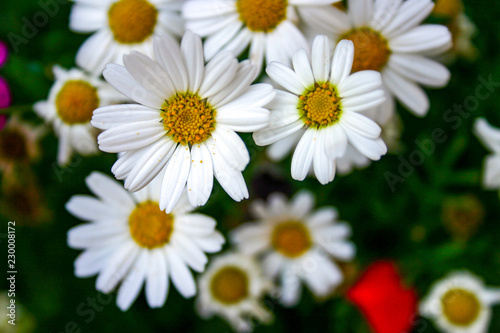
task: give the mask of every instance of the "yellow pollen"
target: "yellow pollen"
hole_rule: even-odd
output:
[[[249,30],[256,32],[269,32],[276,28],[282,21],[286,19],[286,12],[288,4],[288,0],[237,0],[237,9],[240,15],[240,19],[246,26]]]
[[[0,131],[0,157],[8,160],[17,161],[23,161],[28,158],[28,151],[26,139],[24,135],[20,132],[12,129],[4,129]]]
[[[213,297],[222,303],[227,304],[234,304],[239,302],[248,295],[248,278],[246,273],[239,268],[232,266],[226,266],[218,271],[213,277],[210,284],[210,289]]]
[[[150,249],[156,248],[164,245],[169,242],[173,229],[174,219],[172,215],[160,210],[157,202],[148,201],[140,204],[136,207],[129,217],[129,227],[131,235],[134,240],[139,246]]]
[[[353,73],[364,70],[370,70],[381,71],[389,59],[391,52],[389,48],[387,40],[378,32],[366,27],[357,28],[350,31],[343,35],[340,39],[346,39],[351,40],[354,44],[354,58],[352,70]]]
[[[481,306],[480,302],[474,294],[464,289],[452,289],[445,294],[441,300],[444,315],[454,325],[466,327],[473,323],[477,318],[480,312]]]
[[[302,115],[304,123],[309,127],[313,126],[318,128],[331,125],[335,123],[340,119],[341,111],[340,98],[339,98],[335,89],[332,85],[325,83],[323,84],[317,84],[312,88],[306,91],[303,95],[299,96],[299,103],[298,108]]]
[[[273,231],[271,240],[274,248],[279,252],[288,257],[293,258],[300,256],[310,248],[312,244],[311,238],[308,230],[303,223],[296,221],[286,221],[288,222],[283,222],[277,225]]]
[[[167,100],[162,109],[162,115],[164,128],[174,141],[183,144],[196,144],[205,141],[211,134],[215,127],[215,118],[216,112],[205,100],[201,100],[199,96],[189,93],[178,94]]]
[[[86,123],[91,120],[93,112],[99,105],[99,100],[96,88],[84,81],[80,80],[72,80],[66,82],[57,95],[55,104],[58,114],[64,123],[73,124]]]
[[[157,21],[158,12],[156,8],[146,0],[120,0],[112,5],[108,12],[109,26],[114,35],[114,39],[118,42],[125,44],[141,43],[153,34]]]

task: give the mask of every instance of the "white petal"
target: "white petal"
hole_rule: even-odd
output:
[[[310,192],[306,190],[303,190],[295,194],[290,203],[291,208],[290,209],[290,213],[300,219],[306,216],[311,210],[314,207],[315,201],[314,195]]]
[[[159,64],[140,52],[132,51],[132,52],[123,56],[123,61],[127,70],[136,81],[148,91],[152,92],[163,100],[168,100],[171,96],[175,94],[175,89],[171,78],[163,68]]]
[[[373,14],[372,6],[374,1],[372,0],[348,0],[348,12],[355,27],[362,27],[367,25],[371,18]]]
[[[199,95],[203,98],[207,98],[214,95],[224,89],[233,80],[238,68],[238,62],[232,53],[228,52],[224,52],[214,57],[206,66],[204,78],[199,91]]]
[[[266,72],[272,79],[286,89],[293,93],[297,95],[303,94],[305,90],[295,72],[291,69],[277,62],[273,62],[267,66]],[[314,68],[314,62],[313,64],[313,70]]]
[[[95,275],[101,271],[105,267],[107,262],[109,258],[116,249],[116,247],[112,246],[108,246],[104,247],[97,247],[88,249],[79,255],[76,259],[74,263],[75,271],[75,276],[82,278],[91,276]]]
[[[183,297],[188,298],[194,296],[196,293],[196,286],[193,277],[191,273],[184,262],[183,263],[176,251],[173,247],[170,246],[165,248],[166,255],[170,272],[171,279],[176,288]]]
[[[100,75],[106,64],[111,61],[114,56],[113,51],[110,47],[113,42],[113,37],[110,31],[106,29],[102,29],[97,32],[87,39],[80,47],[76,56],[76,62],[79,66],[96,75]]]
[[[114,204],[126,212],[135,207],[135,203],[129,193],[124,189],[122,184],[116,181],[110,177],[100,172],[94,171],[87,177],[86,177],[85,181],[88,187],[93,193],[104,201]]]
[[[431,13],[434,6],[433,2],[430,0],[414,0],[403,2],[396,14],[389,24],[381,31],[383,35],[389,38],[395,37],[408,30],[415,27],[419,24]]]
[[[150,263],[147,274],[145,292],[148,303],[151,308],[159,308],[163,306],[167,298],[169,285],[168,271],[166,258],[162,250],[158,248],[159,249],[153,249],[150,253]]]
[[[125,67],[115,64],[107,64],[102,76],[116,89],[129,98],[140,104],[147,106],[154,109],[160,109],[164,103],[164,99],[161,97],[146,89],[132,77]]]
[[[485,118],[477,118],[474,123],[474,132],[477,137],[481,140],[483,144],[493,152],[500,153],[500,129],[497,128],[488,123]]]
[[[356,112],[365,111],[378,106],[382,104],[385,100],[385,95],[383,89],[378,89],[366,93],[350,97],[346,97],[342,99],[342,108],[347,112]]]
[[[108,293],[114,289],[114,288],[127,273],[132,265],[135,261],[139,252],[138,246],[132,242],[127,242],[117,249],[97,278],[96,283],[96,289],[104,293]]]
[[[368,138],[377,139],[381,133],[381,129],[378,124],[369,118],[361,114],[354,112],[345,112],[342,116],[340,120],[341,125],[346,128],[346,131],[352,130]]]
[[[160,201],[160,209],[164,210],[168,213],[171,213],[183,192],[187,181],[190,170],[191,155],[189,147],[184,145],[179,144],[168,162],[163,180]]]
[[[194,92],[198,91],[202,82],[204,75],[205,65],[203,55],[203,48],[201,40],[199,36],[195,35],[189,31],[187,31],[184,36],[181,43],[181,52],[183,56],[185,63],[188,75],[189,87],[189,91]]]
[[[388,64],[388,67],[412,81],[431,87],[437,87],[435,88],[443,87],[447,84],[450,78],[450,71],[443,65],[433,60],[421,56],[415,55],[395,54],[390,57]]]
[[[335,51],[332,62],[332,65],[330,77],[330,82],[335,85],[341,83],[348,77],[351,72],[354,56],[354,45],[352,41],[348,40],[342,40],[336,45]]]
[[[335,160],[331,159],[327,154],[325,150],[325,142],[327,139],[326,137],[328,133],[324,132],[319,135],[314,154],[313,159],[313,167],[314,173],[319,182],[324,185],[334,180],[336,168]]]
[[[372,27],[374,30],[379,31],[383,29],[395,16],[403,0],[378,0],[374,2],[373,15],[370,22],[368,26]]]
[[[301,287],[300,281],[297,275],[291,269],[287,269],[282,273],[281,280],[281,294],[280,300],[284,306],[290,307],[296,305],[301,295],[302,288]]]
[[[218,110],[216,121],[221,123],[234,131],[241,132],[253,132],[265,128],[269,121],[269,110],[261,107],[242,106],[236,110]]]
[[[221,154],[227,163],[238,170],[243,171],[249,163],[250,159],[248,150],[245,144],[239,136],[232,130],[222,125],[219,125],[216,131],[212,132],[212,137],[207,139],[206,144],[211,153],[216,154]]]
[[[156,121],[140,121],[126,124],[110,128],[99,135],[98,138],[99,147],[102,151],[115,153],[139,149],[151,144],[158,140],[166,135],[166,132],[162,125]]]
[[[191,239],[205,252],[210,253],[214,253],[220,251],[221,248],[225,241],[225,240],[221,233],[215,230],[211,235],[203,237],[204,238],[197,238]]]
[[[315,82],[314,77],[309,60],[307,54],[305,50],[301,49],[294,54],[293,59],[293,68],[296,73],[299,80],[302,84],[304,88],[308,89],[312,87]]]
[[[382,139],[373,140],[361,135],[354,131],[346,131],[347,136],[350,144],[356,148],[359,152],[372,160],[379,160],[381,156],[387,153],[387,147]]]
[[[111,207],[103,202],[93,197],[85,195],[74,195],[66,204],[65,206],[68,211],[79,219],[87,221],[100,220],[104,218],[112,218],[117,216],[116,212],[114,207]]]
[[[79,249],[105,245],[115,243],[115,240],[121,238],[121,236],[128,233],[128,225],[122,225],[98,223],[89,223],[76,226],[69,230],[67,236],[67,242],[70,247]]]
[[[439,49],[446,45],[450,44],[451,38],[451,34],[446,26],[426,24],[417,27],[389,41],[389,47],[393,53],[417,53],[428,52],[434,49]]]
[[[83,33],[87,33],[95,31],[101,28],[106,25],[107,21],[106,12],[102,8],[76,3],[71,9],[69,26],[72,31]],[[56,4],[57,8],[60,7]]]
[[[315,211],[313,215],[309,217],[307,221],[308,225],[312,228],[316,228],[322,226],[329,225],[338,218],[338,214],[335,208],[331,207],[324,207]]]
[[[319,35],[315,37],[312,47],[311,63],[314,76],[316,82],[323,83],[327,82],[330,71],[331,60],[330,47],[329,41],[327,37],[323,35]],[[298,93],[299,95],[303,93],[303,89],[302,91]]]
[[[163,169],[174,152],[175,147],[177,144],[173,141],[167,138],[163,138],[152,144],[131,170],[125,182],[125,188],[132,192],[135,192],[143,188],[151,182]]]
[[[347,145],[347,137],[345,132],[343,128],[339,124],[335,124],[324,129],[325,133],[324,138],[325,136],[324,147],[324,153],[331,159],[341,158],[345,153]]]
[[[429,99],[423,90],[416,84],[402,77],[391,69],[386,68],[382,74],[384,84],[398,99],[402,104],[417,116],[422,117],[426,115],[429,109]]]
[[[162,120],[161,115],[159,110],[136,104],[121,104],[119,105],[112,105],[101,107],[95,110],[94,110],[91,124],[95,127],[104,130],[117,126],[132,122],[143,121],[155,121],[161,122]]]
[[[187,181],[187,194],[192,205],[199,206],[203,206],[208,200],[212,191],[213,183],[213,172],[210,152],[209,151],[204,143],[193,144],[191,151],[191,163],[190,172]]]
[[[203,272],[206,264],[208,260],[207,256],[201,250],[190,238],[192,236],[186,236],[180,233],[176,233],[172,239],[172,246],[176,248],[178,254],[184,262],[197,272]]]
[[[354,73],[341,81],[337,86],[338,93],[341,98],[349,97],[364,94],[372,91],[382,86],[382,80],[381,75],[378,71],[365,70],[358,72]]]
[[[275,128],[269,128],[255,132],[253,135],[253,138],[258,146],[265,146],[281,140],[295,133],[304,127],[304,124],[302,120],[298,120],[283,127]]]
[[[179,44],[171,37],[167,35],[163,35],[162,37],[155,37],[153,45],[156,59],[165,70],[168,75],[171,79],[176,91],[179,92],[185,92],[188,88],[188,76],[185,63],[182,57]]]
[[[300,181],[304,180],[309,171],[311,167],[312,161],[314,154],[316,142],[318,136],[318,132],[310,127],[304,134],[300,140],[295,150],[292,158],[291,171],[292,178]]]
[[[248,190],[244,179],[242,173],[238,170],[234,168],[225,161],[224,157],[216,153],[211,155],[212,157],[214,174],[217,179],[219,183],[232,199],[239,202],[244,199],[248,198]]]
[[[149,261],[149,254],[147,249],[143,249],[140,254],[135,264],[122,283],[119,289],[117,297],[117,304],[119,308],[123,311],[128,310],[139,294],[145,278]]]

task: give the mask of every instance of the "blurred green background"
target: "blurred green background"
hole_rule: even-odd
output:
[[[476,61],[459,60],[451,66],[452,78],[446,89],[428,91],[432,108],[425,118],[419,120],[399,105],[398,110],[404,124],[401,138],[405,148],[397,155],[388,155],[364,170],[358,170],[346,176],[337,176],[333,183],[322,187],[314,178],[300,183],[292,180],[289,173],[290,158],[277,165],[269,163],[263,149],[255,146],[250,135],[243,135],[251,153],[251,162],[244,174],[250,189],[251,199],[264,196],[275,188],[290,193],[307,188],[317,195],[317,206],[333,205],[339,209],[341,219],[349,222],[353,228],[352,239],[359,248],[354,269],[359,271],[375,260],[388,257],[397,260],[407,284],[415,286],[420,297],[427,293],[432,282],[443,277],[452,270],[465,268],[484,278],[487,285],[500,286],[499,201],[498,192],[482,190],[480,183],[483,159],[488,153],[472,134],[472,124],[475,117],[484,116],[493,124],[500,127],[500,95],[496,91],[466,117],[460,117],[460,124],[444,120],[444,114],[456,104],[462,104],[467,96],[473,95],[481,77],[500,81],[500,56],[497,49],[500,44],[500,1],[469,1],[465,2],[467,16],[477,25],[478,33],[473,41],[481,53]],[[89,193],[83,181],[91,171],[98,170],[109,174],[116,155],[103,153],[95,157],[83,158],[76,156],[69,167],[61,169],[55,163],[58,140],[50,130],[41,142],[43,156],[33,167],[43,200],[53,214],[49,221],[39,223],[24,217],[22,213],[30,203],[17,200],[21,213],[14,216],[3,208],[0,214],[3,223],[1,233],[6,233],[8,220],[17,219],[16,238],[17,289],[15,298],[35,317],[36,332],[151,332],[231,332],[230,327],[220,319],[202,320],[196,315],[193,299],[185,300],[172,287],[163,309],[153,310],[148,307],[142,293],[129,311],[123,313],[115,305],[116,295],[102,296],[95,289],[95,278],[80,279],[73,276],[73,262],[79,252],[66,247],[67,230],[81,222],[64,210],[64,205],[72,195]],[[51,69],[55,63],[67,68],[74,66],[74,57],[78,48],[87,36],[69,32],[68,21],[71,4],[60,0],[56,14],[28,38],[23,37],[23,28],[42,8],[36,0],[2,0],[0,4],[0,38],[8,44],[11,52],[7,63],[0,71],[0,75],[8,79],[13,95],[13,111],[32,124],[42,124],[41,120],[32,112],[30,104],[46,98],[53,81]],[[276,318],[271,326],[258,326],[256,332],[322,331],[335,332],[369,332],[368,326],[356,308],[339,293],[330,299],[317,301],[306,290],[297,308],[286,309],[269,300]],[[249,200],[235,204],[217,183],[208,204],[199,210],[218,219],[218,228],[224,233],[250,218],[247,213]],[[392,192],[385,179],[386,172],[397,174],[401,158],[407,160],[412,152],[420,149],[414,140],[428,140],[436,128],[443,129],[448,139],[437,145],[433,154],[425,155],[425,161]],[[468,240],[461,239],[443,223],[443,202],[452,211],[445,216],[466,216],[465,223],[481,214],[473,210],[472,217],[455,207],[467,207],[456,196],[471,195],[481,203],[484,209],[484,221]],[[489,332],[500,332],[500,305],[494,311]],[[432,324],[422,318],[414,332],[437,332]],[[103,299],[96,311],[86,304],[89,297]],[[13,33],[25,39],[17,43],[17,53],[10,42]],[[2,253],[7,253],[6,238],[0,237]],[[6,290],[6,280],[2,279],[0,289]],[[1,267],[7,267],[5,254]]]

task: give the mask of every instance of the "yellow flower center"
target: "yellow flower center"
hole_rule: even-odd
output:
[[[354,44],[354,58],[352,70],[353,73],[364,70],[370,70],[381,71],[389,59],[391,52],[389,48],[387,40],[378,32],[366,27],[360,27],[352,30],[343,35],[340,39],[346,39],[351,40]]]
[[[332,85],[326,83],[324,84],[317,84],[312,88],[306,91],[303,95],[299,96],[299,102],[298,109],[302,114],[304,123],[308,126],[314,126],[318,128],[336,123],[340,119],[341,111],[340,98],[339,98],[335,89]]]
[[[452,324],[459,326],[468,326],[474,322],[480,313],[481,305],[475,294],[466,290],[460,289],[452,289],[445,294],[441,300],[444,315]]]
[[[138,205],[134,210],[129,217],[129,227],[131,235],[135,242],[142,247],[150,249],[160,247],[169,242],[173,229],[174,219],[172,215],[160,210],[157,202],[148,201]]]
[[[4,129],[0,131],[0,157],[8,160],[17,161],[24,161],[28,156],[27,144],[26,139],[24,135],[18,131],[11,129]]]
[[[204,142],[215,128],[215,118],[216,112],[205,100],[201,100],[199,96],[188,93],[175,95],[165,103],[162,109],[162,116],[165,129],[175,142],[183,144],[194,144]]]
[[[127,44],[141,43],[153,34],[157,21],[158,12],[156,8],[146,0],[120,0],[113,4],[109,10],[108,13],[109,26],[114,35],[114,39],[120,43]]]
[[[300,256],[310,248],[312,244],[310,233],[303,223],[296,221],[286,221],[288,222],[283,222],[277,225],[273,231],[272,236],[272,245],[277,251],[288,257],[293,258]]]
[[[240,20],[245,24],[248,29],[255,32],[270,32],[279,25],[282,21],[286,19],[286,11],[288,4],[288,0],[237,0],[237,10],[240,16]]]
[[[72,80],[66,82],[59,92],[56,98],[56,108],[59,115],[63,122],[70,124],[88,123],[91,120],[93,112],[99,105],[99,100],[96,88],[91,85],[87,82],[79,80]]]
[[[211,292],[214,298],[223,303],[228,304],[234,304],[239,302],[248,295],[248,278],[246,273],[239,268],[232,266],[228,266],[219,270],[213,277],[210,284]]]

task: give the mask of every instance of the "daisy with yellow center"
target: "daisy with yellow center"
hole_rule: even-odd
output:
[[[209,318],[214,315],[218,315],[225,319],[238,332],[251,332],[255,321],[262,323],[267,323],[272,319],[272,315],[262,302],[263,297],[269,292],[272,285],[268,278],[263,275],[261,268],[253,258],[239,253],[228,253],[216,257],[211,262],[206,272],[202,274],[198,280],[198,285],[200,292],[196,302],[198,312],[204,318]]]
[[[315,38],[312,48],[311,61],[305,50],[296,51],[293,58],[293,70],[282,64],[273,61],[266,70],[271,79],[289,91],[277,90],[276,98],[268,105],[271,111],[269,126],[264,129],[256,132],[253,136],[258,145],[275,144],[274,151],[280,150],[286,152],[296,145],[292,159],[291,174],[294,179],[303,180],[312,168],[320,184],[326,184],[334,180],[336,169],[336,160],[344,156],[349,145],[371,160],[378,160],[388,150],[380,137],[381,129],[375,122],[362,114],[384,102],[384,92],[380,89],[381,81],[379,72],[365,70],[350,75],[355,50],[351,41],[345,40],[339,42],[332,57],[330,51],[330,44],[326,36],[319,35]],[[282,157],[283,154],[272,153]]]
[[[93,111],[101,106],[117,103],[126,100],[124,96],[117,92],[108,84],[96,76],[88,74],[76,68],[66,70],[58,66],[53,66],[53,72],[56,80],[51,89],[47,100],[35,103],[34,110],[48,123],[52,124],[59,139],[57,160],[60,166],[68,164],[74,151],[82,155],[90,155],[98,152],[96,141],[97,132],[90,123]]]
[[[107,152],[125,152],[113,166],[112,171],[118,179],[125,179],[125,187],[131,191],[139,190],[148,184],[162,170],[166,170],[161,189],[160,207],[170,213],[183,192],[187,191],[190,202],[196,206],[204,205],[211,194],[214,176],[229,195],[237,202],[248,197],[248,192],[242,173],[249,161],[249,154],[245,145],[236,132],[251,132],[264,128],[269,121],[269,112],[265,107],[273,98],[275,93],[271,85],[263,84],[250,85],[257,76],[256,68],[247,61],[241,63],[229,52],[220,53],[205,65],[201,38],[187,31],[180,45],[168,36],[156,39],[154,44],[157,63],[141,53],[134,52],[124,57],[125,66],[109,64],[103,74],[105,78],[117,89],[140,104],[104,107],[95,111],[92,122],[94,126],[104,130],[98,139],[100,149]]]
[[[122,185],[110,177],[94,171],[86,180],[87,186],[97,196],[79,195],[73,196],[66,205],[66,209],[76,217],[89,222],[72,228],[68,233],[68,245],[72,248],[85,250],[75,261],[75,276],[80,277],[89,277],[97,274],[96,289],[104,293],[109,293],[121,282],[117,296],[117,306],[125,312],[138,296],[144,283],[147,302],[153,308],[158,308],[163,306],[167,298],[170,279],[180,294],[187,298],[196,294],[196,284],[188,267],[198,272],[203,272],[208,259],[205,254],[219,251],[224,241],[223,236],[215,229],[216,221],[208,216],[190,212],[194,209],[188,202],[186,197],[182,198],[170,215],[160,209],[158,204],[161,181],[155,180],[142,190],[132,194],[124,189]]]
[[[332,293],[335,288],[343,282],[343,274],[331,257],[343,262],[352,260],[355,254],[355,246],[347,240],[351,232],[350,226],[344,222],[337,222],[337,211],[332,207],[324,207],[313,213],[314,197],[309,191],[303,191],[295,195],[289,203],[284,195],[277,193],[271,194],[266,205],[263,201],[255,201],[251,207],[251,211],[258,221],[246,223],[231,232],[231,240],[243,254],[256,255],[260,260],[265,273],[269,278],[279,280],[280,288],[280,300],[284,305],[293,306],[298,302],[301,294],[301,281],[302,279],[316,297],[324,297]]]
[[[452,333],[487,333],[489,324],[492,313],[491,306],[500,302],[500,288],[492,289],[486,287],[481,279],[468,272],[451,272],[448,276],[435,283],[428,295],[420,305],[420,314],[433,320],[438,328],[443,332]]]
[[[107,63],[122,63],[122,56],[130,51],[135,50],[145,53],[149,56],[153,56],[153,36],[168,34],[174,36],[180,36],[183,32],[184,23],[180,17],[180,10],[183,0],[108,0],[98,1],[74,0],[75,4],[72,9],[70,19],[70,29],[76,32],[83,33],[96,32],[79,49],[76,59],[78,65],[90,72],[100,75]]]
[[[448,83],[450,76],[448,69],[439,63],[428,58],[442,53],[452,46],[451,35],[446,26],[431,24],[420,24],[431,13],[434,3],[430,0],[390,0],[386,1],[364,0],[347,0],[347,13],[332,6],[324,9],[312,8],[305,8],[299,11],[304,20],[309,25],[318,33],[327,34],[335,42],[344,39],[351,40],[354,44],[355,53],[352,68],[353,72],[364,70],[372,70],[381,72],[384,89],[389,92],[387,100],[380,108],[381,112],[394,109],[393,95],[407,108],[417,116],[425,116],[429,108],[429,99],[419,84],[433,88],[443,87]]]
[[[323,8],[329,6],[336,1],[328,0],[209,0],[188,0],[183,7],[182,14],[186,22],[186,28],[206,38],[205,47],[205,55],[207,59],[211,59],[218,53],[222,51],[231,51],[238,56],[250,46],[249,59],[259,67],[259,73],[265,58],[268,65],[271,61],[278,61],[285,64],[289,64],[293,53],[300,49],[309,49],[308,44],[303,34],[297,26],[300,20],[296,9],[307,7]]]

